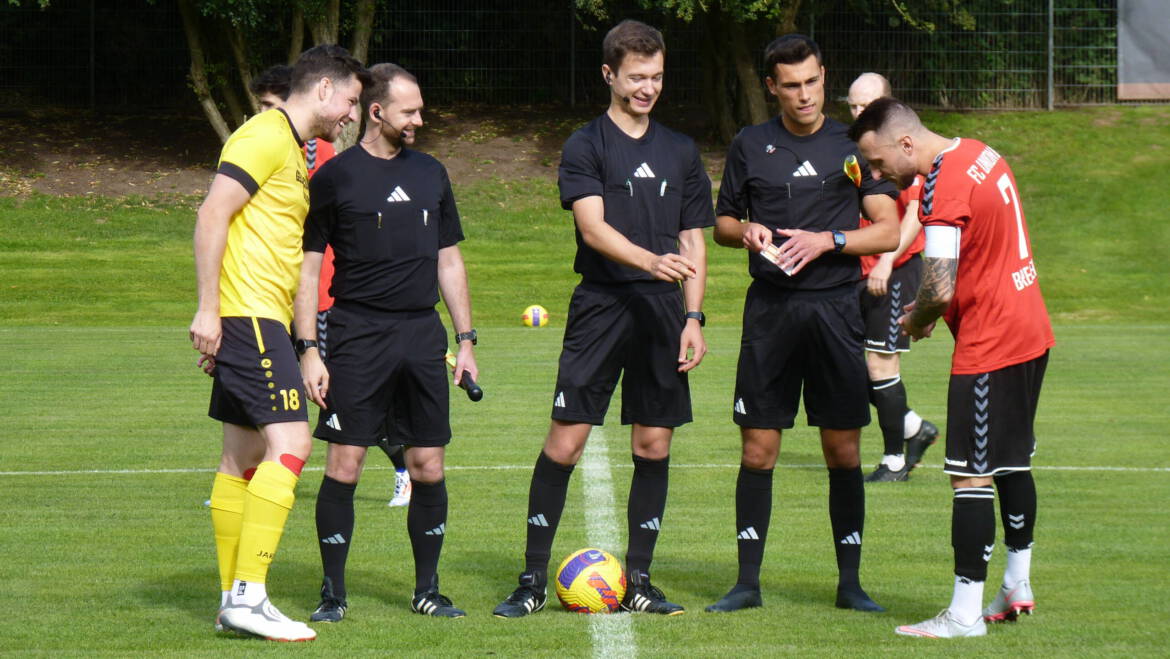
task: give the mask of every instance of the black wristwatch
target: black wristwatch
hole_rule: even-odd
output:
[[[837,230],[832,230],[832,236],[834,245],[833,249],[834,253],[841,253],[846,245],[846,239],[844,233]]]
[[[457,345],[463,341],[470,340],[473,346],[477,344],[477,332],[474,328],[469,331],[461,333],[455,333],[455,342]]]
[[[706,321],[704,312],[699,311],[689,311],[685,313],[685,319],[695,319],[699,321],[700,327],[705,327],[705,323]]]
[[[318,342],[315,340],[297,339],[294,345],[297,355],[303,355],[310,348],[318,348]]]

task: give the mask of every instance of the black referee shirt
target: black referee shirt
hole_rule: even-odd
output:
[[[605,113],[572,134],[564,146],[558,181],[563,209],[570,210],[574,201],[590,196],[603,197],[605,221],[635,244],[656,254],[677,253],[678,234],[684,230],[712,226],[714,222],[711,201],[711,182],[702,165],[698,149],[691,139],[652,121],[645,135],[638,139],[631,138],[615,125]],[[585,243],[578,228],[576,232],[577,250],[574,269],[586,281],[610,284],[656,280],[648,273],[611,261]]]
[[[846,125],[827,117],[818,132],[808,136],[797,136],[790,133],[778,116],[764,123],[742,129],[730,145],[715,214],[750,220],[774,230],[778,228],[816,231],[857,229],[861,201],[864,196],[879,194],[897,197],[896,187],[885,180],[877,181],[872,178],[868,164],[848,137]],[[859,259],[854,256],[829,252],[808,263],[800,273],[791,277],[756,253],[749,253],[749,273],[780,288],[811,290],[831,288],[860,279]],[[845,161],[855,155],[861,169],[860,187],[845,173]],[[773,242],[781,245],[787,238],[774,233]]]
[[[463,240],[459,216],[445,167],[430,155],[405,148],[390,160],[371,155],[357,144],[325,163],[310,181],[310,209],[305,223],[304,250],[324,253],[327,243],[333,246],[336,268],[329,293],[339,302],[352,302],[388,312],[433,308],[439,300],[437,269],[438,250]]]

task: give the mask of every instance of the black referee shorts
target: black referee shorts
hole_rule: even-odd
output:
[[[366,309],[356,310],[339,303],[329,309],[328,322],[329,347],[325,363],[330,375],[330,384],[326,399],[327,408],[320,412],[314,436],[329,442],[371,447],[387,436],[391,443],[412,446],[443,446],[450,442],[448,370],[445,365],[446,333],[435,309],[405,312],[381,312]]]
[[[986,477],[1009,472],[1030,470],[1032,455],[1035,449],[1034,421],[1048,358],[1047,351],[1041,357],[983,374],[952,375],[949,383],[946,451],[944,472],[958,476]]]
[[[859,284],[859,298],[865,325],[865,349],[869,351],[889,354],[909,351],[911,343],[909,336],[903,334],[897,320],[904,312],[904,307],[915,299],[921,282],[922,260],[915,256],[902,265],[893,269],[889,280],[887,294],[880,296],[869,294],[865,278]]]
[[[226,317],[221,319],[222,337],[220,349],[215,358],[209,416],[222,422],[251,427],[281,422],[308,421],[307,410],[308,401],[304,398],[298,361],[288,332],[282,323],[271,319],[247,317]]]
[[[599,425],[603,423],[618,377],[622,377],[622,423],[672,428],[692,421],[688,374],[678,372],[678,355],[685,312],[680,288],[640,284],[610,286],[582,283],[575,290],[570,302],[551,415],[556,420]]]
[[[857,429],[869,424],[868,379],[862,348],[863,325],[853,283],[827,290],[807,291],[781,289],[757,280],[750,285],[746,296],[741,344],[733,406],[733,420],[742,427],[784,429],[793,427],[803,388],[806,415],[809,425],[828,429]]]

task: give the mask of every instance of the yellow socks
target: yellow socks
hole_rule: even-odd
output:
[[[234,579],[244,505],[248,484],[246,479],[233,476],[223,473],[216,473],[211,494],[211,515],[217,554],[221,591],[228,591],[231,587]]]
[[[234,578],[248,582],[265,583],[268,569],[275,555],[286,521],[295,499],[295,487],[299,477],[284,466],[276,462],[261,462],[248,485],[244,501]]]

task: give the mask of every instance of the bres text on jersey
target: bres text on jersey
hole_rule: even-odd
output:
[[[297,287],[302,256],[301,245],[304,220],[309,204],[308,178],[300,139],[286,114],[281,110],[264,112],[254,117],[233,133],[222,149],[217,173],[235,179],[252,197],[231,220],[220,276],[220,313],[222,317],[247,316],[274,319],[288,326],[292,317],[292,301]]]
[[[773,244],[781,244],[787,239],[774,233],[775,229],[800,229],[813,232],[857,229],[862,198],[869,195],[897,196],[896,188],[886,180],[873,180],[868,164],[848,137],[846,125],[827,117],[818,132],[805,136],[792,135],[778,118],[741,130],[730,145],[715,214],[759,223],[773,231]],[[749,253],[749,271],[752,276],[780,288],[813,290],[833,288],[859,279],[859,263],[856,256],[830,253],[820,255],[794,276],[788,275],[756,253]],[[853,164],[855,158],[861,175],[854,180],[847,171],[846,163]]]
[[[574,133],[564,145],[558,180],[562,207],[569,211],[576,200],[591,196],[603,197],[604,220],[633,243],[656,254],[677,253],[678,236],[681,231],[711,226],[715,223],[711,203],[711,182],[703,167],[698,150],[693,140],[652,121],[642,138],[632,138],[615,125],[608,115],[603,114]],[[584,280],[599,283],[621,283],[639,281],[657,281],[648,273],[611,261],[585,243],[579,230],[576,231],[577,249],[574,269]]]
[[[392,159],[377,158],[357,144],[324,164],[311,181],[312,204],[305,227],[304,250],[322,252],[331,244],[334,254],[334,271],[331,293],[338,304],[349,302],[384,311],[407,311],[433,308],[439,300],[437,266],[438,252],[463,240],[460,220],[447,172],[441,163],[427,154],[405,148]]]
[[[1056,342],[1040,289],[1022,206],[1012,171],[1000,154],[986,144],[972,139],[957,139],[953,145],[938,155],[924,183],[919,212],[923,226],[951,226],[960,230],[957,278],[954,295],[944,317],[955,338],[952,374],[984,373],[1028,361],[1045,353]],[[928,233],[927,253],[932,250]]]

